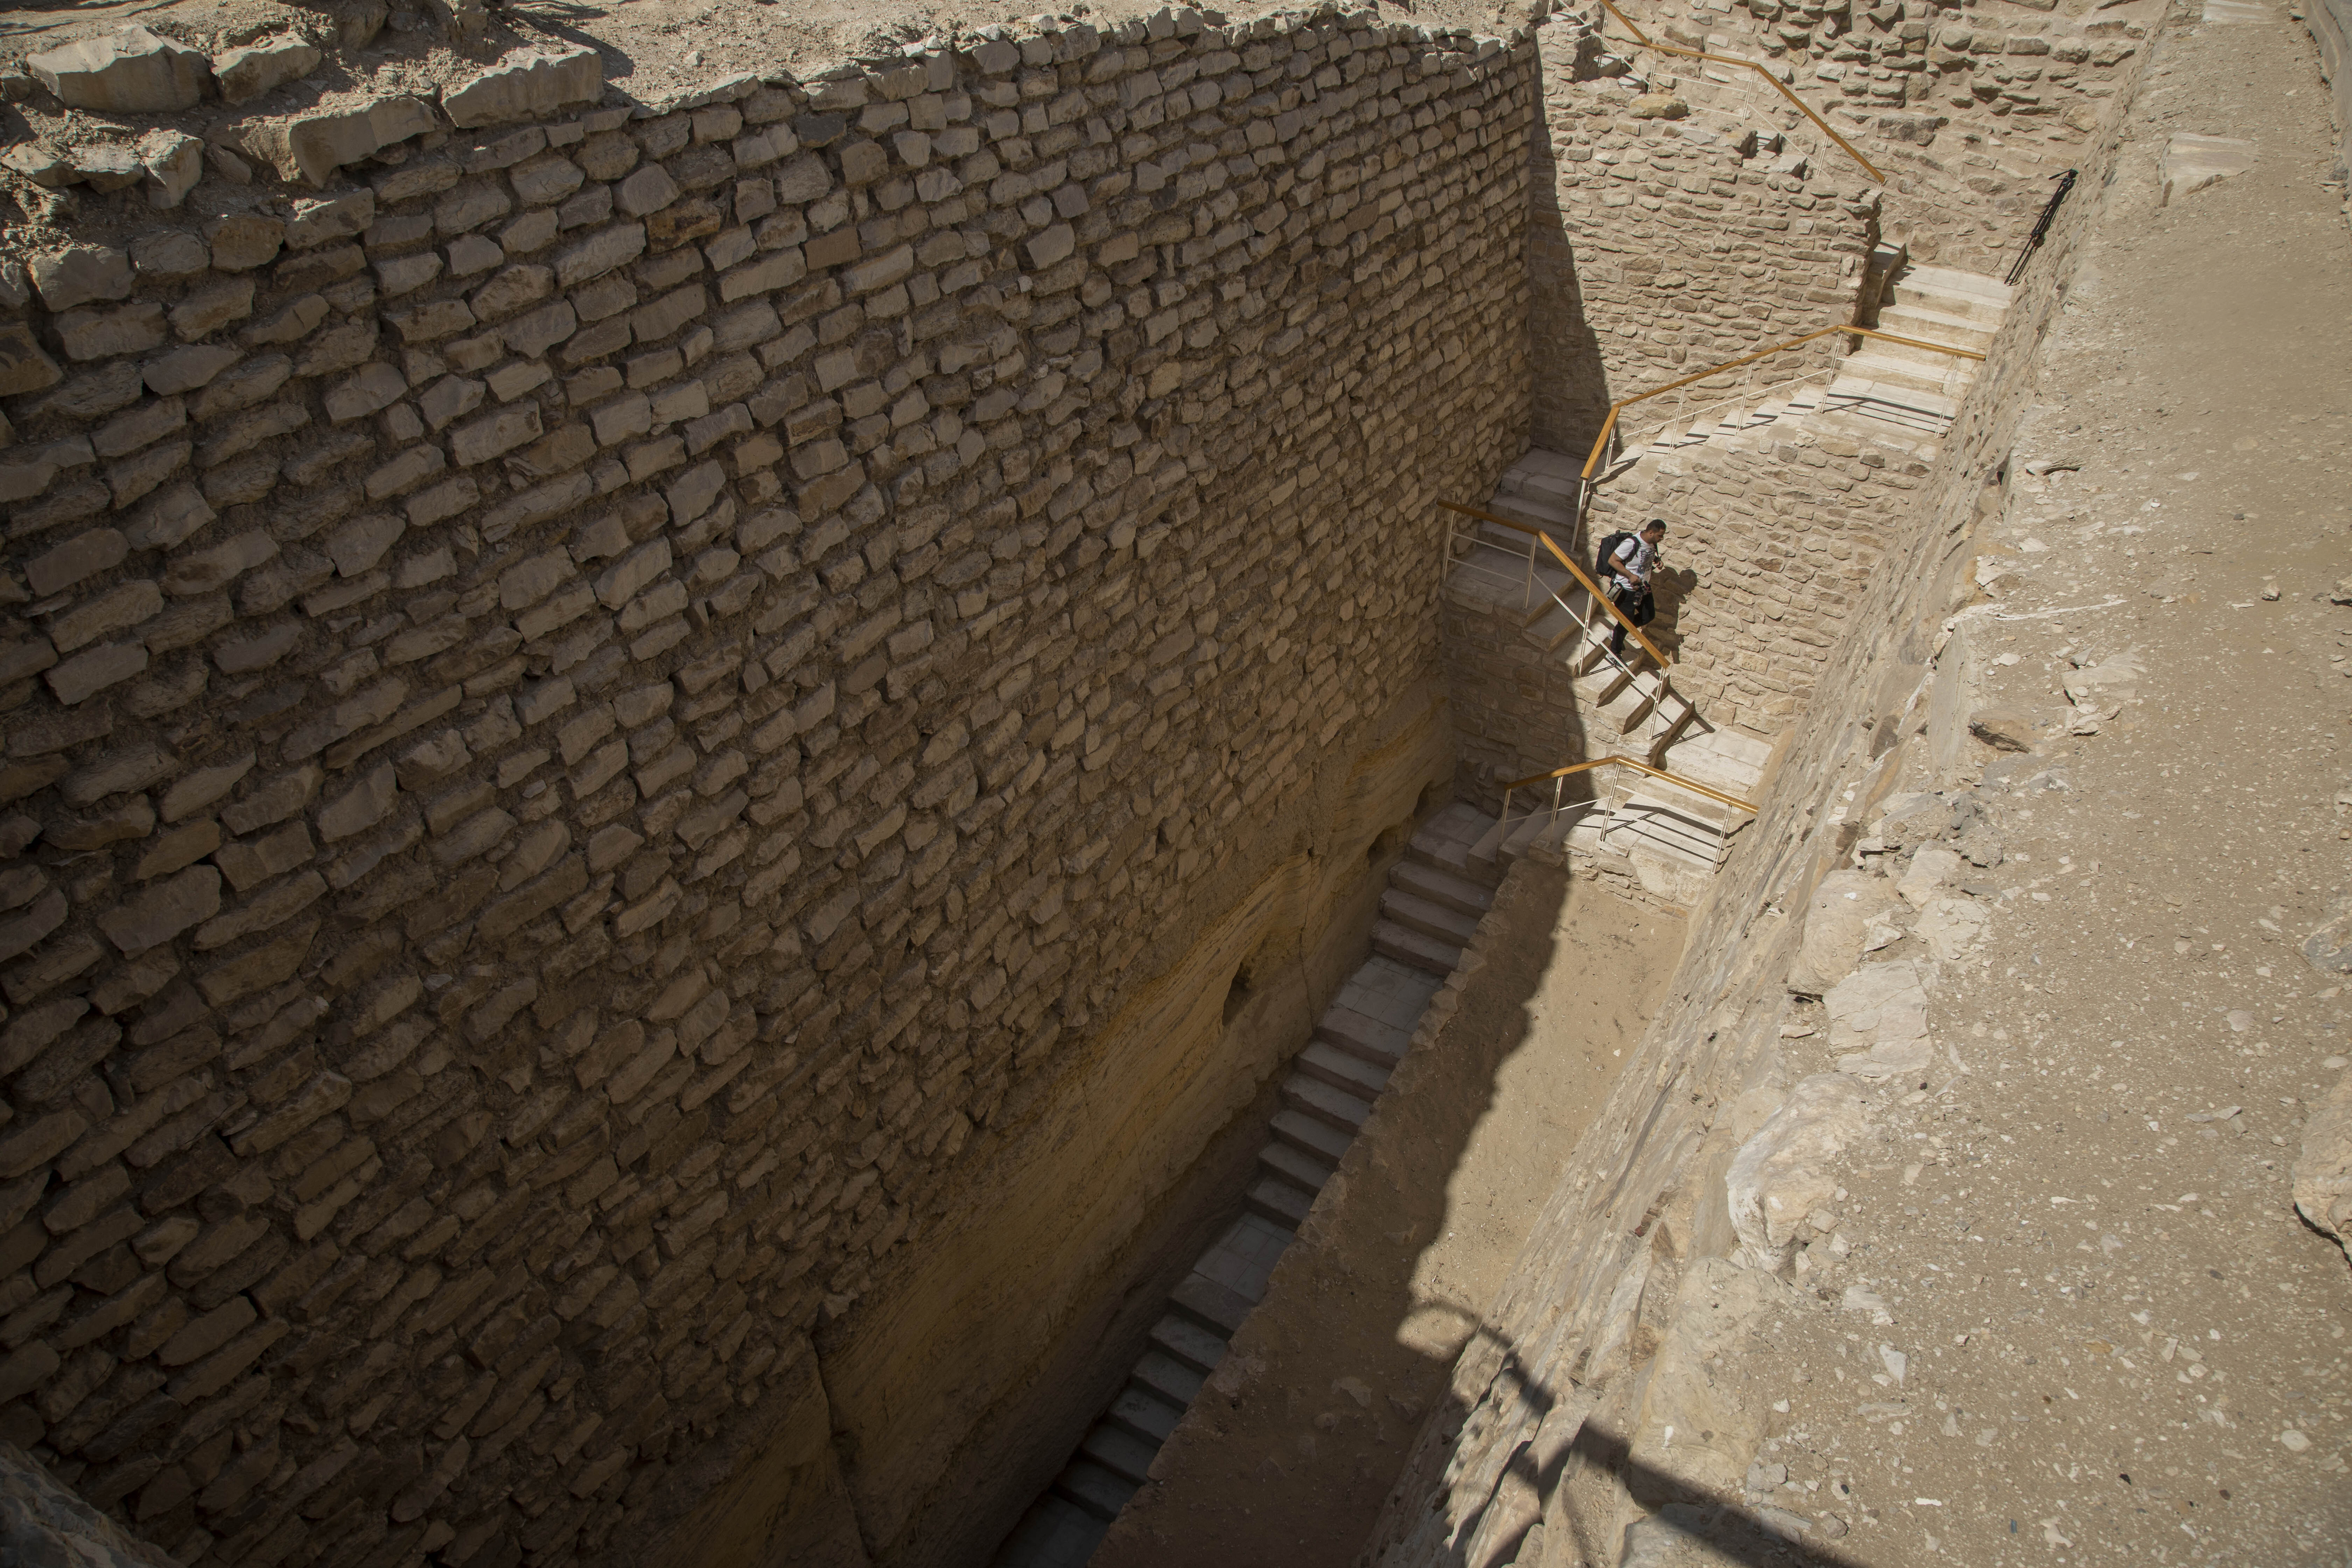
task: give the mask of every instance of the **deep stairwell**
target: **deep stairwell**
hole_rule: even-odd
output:
[[[1124,1505],[1147,1479],[1152,1460],[1225,1352],[1228,1342],[1266,1290],[1273,1268],[1370,1114],[1433,996],[1457,965],[1507,862],[1475,854],[1496,820],[1458,802],[1439,810],[1419,826],[1388,879],[1368,959],[1341,988],[1293,1061],[1241,1213],[1176,1287],[1119,1394],[1088,1431],[1073,1457],[999,1549],[993,1568],[1082,1568]]]
[[[1620,458],[1596,478],[1595,511],[1580,528],[1577,514],[1582,458],[1533,448],[1504,475],[1486,510],[1548,532],[1580,564],[1593,537],[1651,515],[1673,515],[1711,464],[1735,453],[1842,439],[1930,460],[1978,371],[1979,361],[1879,339],[1858,339],[1863,350],[1799,382],[1720,401],[1695,417],[1676,417],[1626,445]],[[1630,639],[1622,659],[1608,654],[1609,618],[1581,586],[1524,533],[1490,523],[1463,524],[1452,558],[1447,591],[1460,603],[1520,623],[1519,636],[1568,671],[1582,741],[1560,763],[1615,753],[1629,755],[1726,795],[1752,800],[1770,748],[1766,739],[1713,726]],[[1748,815],[1670,781],[1601,772],[1557,807],[1542,786],[1516,796],[1477,855],[1496,870],[1529,849],[1628,858],[1647,889],[1685,904],[1702,891]],[[1947,268],[1902,267],[1879,295],[1879,331],[1983,353],[1999,328],[2011,291],[1997,279]]]

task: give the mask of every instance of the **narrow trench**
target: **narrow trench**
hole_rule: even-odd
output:
[[[1371,1110],[1434,994],[1455,967],[1500,879],[1500,861],[1473,862],[1470,851],[1495,822],[1470,805],[1454,802],[1420,820],[1389,873],[1367,957],[1338,992],[1309,1036],[1286,1062],[1279,1100],[1236,1215],[1172,1290],[1117,1396],[1088,1428],[1066,1464],[1024,1514],[992,1559],[994,1568],[1076,1568],[1087,1563],[1127,1501],[1144,1482],[1154,1458],[1224,1355],[1229,1341],[1266,1291],[1273,1269]],[[1223,1012],[1229,1026],[1251,1000],[1251,977],[1246,961],[1231,979]],[[1396,849],[1392,830],[1372,844],[1367,860],[1375,866]]]

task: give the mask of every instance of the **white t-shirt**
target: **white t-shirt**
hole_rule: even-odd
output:
[[[1638,590],[1644,585],[1642,580],[1628,573],[1638,573],[1645,576],[1654,568],[1657,555],[1656,547],[1637,534],[1619,545],[1612,560],[1617,583],[1623,587]]]

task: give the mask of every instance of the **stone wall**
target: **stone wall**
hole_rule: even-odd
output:
[[[2305,24],[2318,48],[2320,77],[2330,88],[2333,117],[2339,134],[2339,156],[2333,174],[2341,180],[2352,167],[2352,0],[2319,0],[2305,12]]]
[[[1667,120],[1626,80],[1593,74],[1596,37],[1588,23],[1561,17],[1539,28],[1545,121],[1537,148],[1529,231],[1530,319],[1536,361],[1535,444],[1584,458],[1612,403],[1853,315],[1855,284],[1875,237],[1876,199],[1852,172],[1772,153],[1755,139],[1756,121],[1711,112]],[[1738,385],[1782,378],[1832,363],[1828,341],[1643,405],[1626,422],[1640,429]]]
[[[1781,732],[1803,711],[1892,541],[1898,538],[1927,482],[1930,466],[1897,438],[1878,445],[1863,434],[1870,422],[1844,419],[1835,430],[1797,428],[1788,438],[1706,444],[1646,460],[1622,482],[1597,490],[1587,531],[1595,536],[1661,515],[1673,521],[1665,567],[1656,591],[1657,619],[1645,631],[1675,659],[1675,682],[1713,722],[1769,738]]]
[[[1117,1133],[1064,1114],[1078,1077],[1120,1081],[1107,1047],[1218,1008],[1235,934],[1268,878],[1353,882],[1307,830],[1431,731],[1437,495],[1482,494],[1525,444],[1524,142],[1534,104],[1527,49],[1322,8],[1226,28],[1169,11],[1115,28],[989,30],[888,63],[464,130],[421,97],[247,137],[320,191],[299,197],[228,156],[173,208],[137,185],[58,206],[0,274],[5,580],[0,1189],[0,1433],[187,1563],[562,1563],[596,1555],[776,1442],[877,1557],[912,1561],[956,1455],[986,1452],[1057,1310],[1102,1285],[1146,1193],[978,1253],[953,1245],[982,1198],[1019,1194],[1056,1141]],[[872,1372],[979,1323],[1014,1347],[923,1405]],[[1199,1090],[1147,1168],[1179,1171],[1231,1101],[1214,1057],[1189,1046],[1161,1068]],[[544,113],[562,84],[463,115]],[[952,1255],[961,1292],[943,1300],[923,1269]]]
[[[2050,260],[2020,290],[1954,428],[1905,511],[1806,707],[1767,777],[1760,809],[1698,910],[1666,1005],[1560,1178],[1507,1283],[1486,1311],[1492,1329],[1456,1363],[1450,1398],[1432,1413],[1362,1553],[1376,1568],[1418,1568],[1455,1562],[1490,1509],[1525,1531],[1547,1501],[1516,1481],[1514,1458],[1595,1361],[1609,1326],[1651,1321],[1685,1267],[1734,1245],[1722,1176],[1733,1152],[1776,1100],[1742,1098],[1775,1080],[1784,1001],[1806,908],[1822,876],[1846,862],[1873,800],[1888,788],[1906,747],[1967,742],[1964,733],[1929,735],[1932,693],[1944,620],[1974,595],[1975,525],[1998,511],[2011,443],[2034,400],[2036,347],[2063,308],[2071,258],[2116,164],[2112,121],[2085,153],[2084,189],[2053,230]],[[1628,1379],[1644,1377],[1656,1339],[1633,1336]],[[2131,77],[2107,111],[2118,119],[2137,82]]]
[[[1637,47],[1622,24],[1598,10],[1559,16],[1539,29],[1546,117],[1537,161],[1529,259],[1537,379],[1536,444],[1583,457],[1610,404],[1828,324],[1870,319],[1871,253],[1882,243],[1905,247],[1912,259],[2003,274],[2062,170],[2081,162],[2117,83],[2137,69],[2149,0],[2124,11],[2066,0],[2063,10],[1991,0],[1922,8],[1913,0],[1864,11],[1843,5],[1711,8],[1701,0],[1665,0],[1630,8],[1633,19],[1654,42],[1767,63],[1879,170],[1874,179],[1752,71]],[[1833,338],[1707,379],[1629,412],[1630,435],[1722,401],[1738,389],[1772,387],[1832,367],[1842,349]]]

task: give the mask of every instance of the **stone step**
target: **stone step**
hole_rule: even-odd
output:
[[[1879,330],[1921,340],[1980,351],[1990,348],[1998,329],[1991,323],[1957,316],[1922,305],[1893,305],[1880,310]]]
[[[1220,1363],[1226,1351],[1226,1341],[1218,1334],[1185,1318],[1171,1314],[1162,1317],[1150,1332],[1150,1344],[1157,1350],[1187,1364],[1204,1376]]]
[[[1333,1173],[1336,1161],[1327,1161],[1318,1153],[1304,1152],[1291,1143],[1276,1141],[1261,1149],[1256,1157],[1258,1166],[1270,1174],[1265,1179],[1276,1179],[1306,1192],[1310,1197],[1318,1193]]]
[[[1108,1423],[1155,1446],[1163,1444],[1182,1416],[1182,1408],[1130,1383],[1114,1402],[1103,1419]]]
[[[1181,1361],[1155,1349],[1147,1352],[1138,1362],[1130,1376],[1134,1383],[1177,1404],[1180,1407],[1188,1406],[1200,1391],[1204,1374]]]
[[[1506,864],[1516,862],[1552,823],[1553,815],[1547,805],[1512,822],[1500,847],[1501,857]]]
[[[1891,346],[1874,343],[1869,349],[1842,361],[1840,384],[1832,385],[1833,396],[1843,390],[1843,384],[1851,379],[1869,382],[1882,393],[1907,390],[1933,394],[1955,401],[1973,377],[1974,361],[1948,362],[1950,365],[1966,366],[1965,370],[1895,357]],[[1909,405],[1908,398],[1888,399]],[[1946,356],[1924,356],[1942,361]]]
[[[1632,853],[1637,845],[1713,868],[1720,863],[1725,839],[1715,825],[1696,817],[1645,792],[1633,795],[1615,812],[1601,839],[1605,847],[1618,853]]]
[[[1457,949],[1466,945],[1476,931],[1477,920],[1392,886],[1383,893],[1379,909],[1384,919]]]
[[[1960,269],[1917,262],[1907,268],[1901,279],[1920,287],[1985,301],[2005,310],[2014,298],[2015,289],[1998,279]]]
[[[1276,1114],[1269,1126],[1277,1140],[1336,1169],[1352,1140],[1352,1130],[1346,1131],[1290,1107]]]
[[[1079,1447],[1079,1455],[1138,1487],[1149,1478],[1149,1468],[1158,1451],[1158,1447],[1120,1428],[1098,1422]]]
[[[1377,1098],[1391,1075],[1388,1069],[1321,1040],[1312,1039],[1293,1061],[1297,1071],[1369,1101]]]
[[[1383,919],[1376,923],[1373,932],[1374,952],[1442,978],[1450,974],[1460,961],[1460,949]]]
[[[1958,410],[1958,398],[1931,388],[1901,383],[1875,381],[1857,370],[1853,374],[1842,374],[1830,389],[1830,412],[1846,411],[1857,405],[1874,405],[1884,409],[1938,421],[1947,427]],[[1851,367],[1864,355],[1844,363]]]
[[[1410,1031],[1418,1022],[1442,982],[1419,969],[1376,953],[1366,960],[1341,985],[1334,1004]]]
[[[1220,1283],[1196,1272],[1184,1278],[1171,1293],[1170,1305],[1175,1311],[1228,1338],[1238,1329],[1254,1304],[1248,1299]]]
[[[1083,1460],[1071,1463],[1052,1484],[1056,1493],[1106,1521],[1114,1521],[1137,1489],[1137,1484],[1091,1462]]]
[[[1403,1055],[1412,1030],[1335,1004],[1318,1022],[1315,1037],[1378,1068],[1391,1067]]]
[[[1475,839],[1464,840],[1434,830],[1431,825],[1425,824],[1418,828],[1408,842],[1407,858],[1423,865],[1457,875],[1466,875],[1468,851]]]
[[[1301,1191],[1289,1181],[1265,1175],[1253,1184],[1244,1199],[1248,1210],[1276,1224],[1294,1230],[1303,1223],[1312,1205],[1314,1194]]]
[[[995,1561],[1000,1568],[1074,1568],[1089,1558],[1109,1528],[1108,1522],[1049,1490],[1034,1504],[1002,1548]]]
[[[1492,907],[1492,893],[1487,889],[1465,879],[1411,861],[1402,861],[1391,870],[1390,886],[1475,920]]]
[[[1316,1120],[1338,1132],[1351,1137],[1360,1129],[1373,1109],[1370,1100],[1300,1073],[1295,1073],[1281,1085],[1281,1100],[1294,1111]]]

